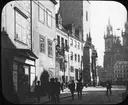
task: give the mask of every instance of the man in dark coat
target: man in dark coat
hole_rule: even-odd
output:
[[[110,93],[110,95],[112,95],[112,91],[111,90],[112,87],[111,84],[112,86],[111,81],[107,81],[106,85],[107,91],[107,97],[108,95],[108,90]]]
[[[81,101],[82,96],[82,92],[83,86],[81,81],[79,80],[78,79],[77,88],[76,89],[78,93],[78,99],[80,99]]]
[[[63,93],[63,81],[61,84],[61,89]]]
[[[71,80],[73,81],[69,84],[69,88],[71,92],[72,96],[72,100],[74,100],[74,98],[75,86],[74,80]]]
[[[54,102],[55,102],[55,82],[53,77],[51,80],[51,101]]]
[[[37,84],[35,88],[36,96],[38,101],[40,101],[41,90],[40,81],[37,81]]]
[[[47,88],[48,92],[47,90],[48,96],[49,101],[53,100],[52,99],[52,81],[51,83],[52,79],[50,79],[50,82],[49,80]]]
[[[60,87],[60,82],[58,82],[58,78],[55,78],[55,98],[57,103],[61,102],[60,101],[60,96],[59,98],[60,93],[60,89],[61,85]]]

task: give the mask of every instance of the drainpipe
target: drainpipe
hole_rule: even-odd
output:
[[[33,50],[32,47],[32,0],[30,0],[30,29],[31,41],[31,52]]]

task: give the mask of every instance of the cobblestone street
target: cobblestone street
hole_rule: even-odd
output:
[[[118,87],[114,86],[112,89],[112,96],[107,97],[106,94],[106,88],[100,87],[92,87],[84,88],[83,91],[83,96],[82,100],[78,100],[77,93],[75,93],[75,100],[72,100],[71,95],[69,89],[65,89],[65,90],[63,93],[62,91],[60,97],[61,99],[59,104],[116,104],[122,102],[122,93],[125,92],[125,88],[123,87]],[[55,104],[51,102],[48,102],[48,97],[46,96],[47,97],[42,97],[40,103],[41,105],[41,103],[50,104]]]

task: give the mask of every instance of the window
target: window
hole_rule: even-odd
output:
[[[74,68],[75,67],[71,66],[71,72],[74,72]]]
[[[80,43],[78,41],[78,49],[80,49]]]
[[[60,45],[60,37],[61,36],[57,35],[57,44]]]
[[[73,52],[71,52],[71,60],[73,60]]]
[[[73,40],[74,39],[70,38],[70,42],[71,40],[70,45],[73,46]]]
[[[83,50],[83,44],[81,44],[81,50]]]
[[[65,40],[65,45],[66,51],[68,51],[68,47],[67,40]]]
[[[41,34],[40,37],[40,52],[46,53],[45,52],[45,36],[44,38]]]
[[[75,47],[77,47],[77,42],[75,40]]]
[[[63,49],[64,45],[64,38],[61,38],[61,46]]]
[[[88,12],[86,10],[86,21],[88,21]]]
[[[38,3],[38,18],[41,23],[45,23],[45,9],[43,5],[39,2]]]
[[[75,54],[75,61],[77,61],[77,54]]]
[[[52,28],[52,12],[51,11],[47,9],[47,26],[51,28]]]
[[[48,56],[51,57],[53,56],[52,51],[52,42],[49,38],[48,41]]]
[[[80,62],[80,55],[78,53],[78,62]]]
[[[30,23],[27,16],[17,8],[15,6],[14,10],[15,8],[15,16],[16,22],[15,20],[15,25],[16,31],[15,29],[16,34],[15,35],[15,40],[18,41],[22,42],[23,44],[30,45],[30,39],[27,44],[27,38],[29,37],[30,33]]]
[[[67,49],[67,40],[65,40],[65,46]]]

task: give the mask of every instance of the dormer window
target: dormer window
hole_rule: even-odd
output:
[[[62,28],[62,19],[59,13],[58,18],[58,25],[61,30]]]

